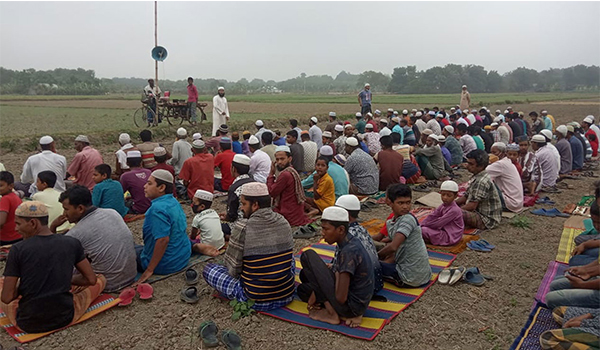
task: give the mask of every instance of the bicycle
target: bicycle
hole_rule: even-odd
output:
[[[138,127],[158,126],[158,119],[157,115],[148,105],[143,103],[142,107],[136,109],[133,115],[134,124]],[[150,114],[152,120],[152,124],[148,122],[148,115]],[[157,109],[158,114],[162,117],[162,116],[158,108]]]

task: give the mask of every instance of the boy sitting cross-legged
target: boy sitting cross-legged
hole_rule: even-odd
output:
[[[360,325],[363,316],[373,295],[374,272],[371,260],[367,252],[359,240],[348,233],[349,217],[347,211],[340,207],[335,206],[324,209],[322,217],[322,234],[325,241],[329,244],[337,243],[339,250],[330,269],[314,250],[310,249],[303,252],[301,256],[301,263],[303,268],[300,274],[301,283],[297,289],[298,295],[302,301],[307,302],[307,308],[311,319],[338,325],[342,319],[349,327],[356,327]]]
[[[31,198],[35,201],[39,201],[45,204],[48,210],[49,216],[49,223],[51,223],[58,217],[63,215],[63,208],[59,200],[61,192],[54,188],[57,180],[56,174],[53,171],[47,170],[38,173],[37,177],[36,186],[38,190]],[[60,233],[64,233],[70,229],[73,225],[68,222],[64,222],[59,226],[55,228],[53,232]],[[119,184],[119,190],[121,193],[121,188]]]
[[[123,217],[126,215],[129,209],[125,206],[125,202],[123,194],[123,189],[120,183],[112,179],[111,176],[112,168],[107,164],[100,164],[95,167],[92,178],[96,184],[93,189],[92,196],[92,202],[95,207],[102,208],[113,209],[119,213]]]
[[[392,209],[394,216],[386,222],[387,228],[391,242],[378,252],[384,280],[394,284],[399,287],[418,287],[429,282],[432,274],[427,251],[418,221],[410,212],[412,199],[411,189],[405,184],[395,184],[388,187],[386,194],[386,202]]]
[[[195,214],[192,224],[192,231],[190,237],[192,245],[192,251],[202,254],[211,256],[215,256],[219,255],[219,251],[224,245],[224,235],[221,226],[219,215],[214,209],[210,209],[213,201],[213,194],[207,191],[201,190],[197,190],[192,201],[192,209]]]
[[[425,219],[421,224],[422,235],[425,242],[435,245],[444,246],[454,245],[461,241],[464,230],[464,223],[461,208],[456,204],[455,200],[458,195],[459,188],[455,181],[448,180],[442,183],[440,190],[440,195],[443,203],[430,214]]]

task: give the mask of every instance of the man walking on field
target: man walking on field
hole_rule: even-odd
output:
[[[188,107],[190,111],[190,114],[192,125],[196,125],[197,119],[196,111],[196,107],[198,100],[198,91],[196,87],[193,83],[193,79],[194,78],[190,77],[187,80],[188,84],[187,88],[188,94]]]
[[[358,100],[359,104],[361,107],[361,113],[362,115],[366,115],[366,113],[372,112],[371,110],[372,94],[370,90],[370,84],[366,83],[363,90],[358,94]]]
[[[219,128],[222,124],[226,124],[230,118],[227,99],[225,97],[225,91],[224,87],[218,87],[218,95],[215,95],[213,99],[213,116],[212,114],[213,121],[213,125],[212,132],[211,136],[215,136]]]
[[[467,90],[467,86],[463,84],[462,89],[460,103],[460,109],[463,111],[468,111],[471,101],[469,92]]]

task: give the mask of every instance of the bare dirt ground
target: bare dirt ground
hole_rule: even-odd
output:
[[[85,322],[26,345],[26,349],[203,349],[197,334],[197,328],[202,321],[212,319],[223,329],[233,328],[242,336],[244,349],[315,349],[325,345],[331,349],[507,349],[518,334],[527,319],[535,294],[549,262],[555,258],[564,218],[545,218],[525,213],[531,224],[529,229],[514,228],[505,218],[499,228],[482,233],[482,237],[498,247],[490,253],[464,252],[458,255],[454,266],[478,266],[483,272],[496,278],[479,288],[459,282],[456,286],[433,285],[419,300],[404,311],[388,325],[374,341],[362,341],[327,331],[308,328],[260,315],[234,322],[230,319],[232,312],[231,306],[212,297],[212,291],[202,279],[199,283],[201,301],[194,306],[179,301],[179,291],[185,284],[181,274],[154,284],[154,299],[148,302],[137,300],[129,307],[111,309]],[[599,107],[592,103],[588,105],[553,103],[542,105],[513,105],[514,109],[525,111],[547,109],[561,124],[573,120],[581,121],[588,114],[599,115]],[[581,180],[566,180],[575,188],[548,196],[557,202],[556,208],[562,209],[568,203],[576,202],[590,190],[594,179],[586,178]],[[8,169],[18,176],[28,153],[6,153],[0,160]],[[360,214],[362,219],[379,218],[384,219],[391,210],[382,205],[369,213]],[[332,110],[344,111],[345,105],[328,106],[310,105],[299,104],[307,107],[307,113]],[[106,161],[113,165],[116,145],[100,147]],[[137,243],[141,243],[142,221],[129,224]],[[18,344],[4,332],[0,332],[0,343],[6,348]],[[320,239],[316,238],[295,241],[295,251]],[[70,160],[76,152],[72,148],[58,150]],[[218,211],[224,210],[223,198],[215,200],[215,206]],[[460,183],[469,179],[469,174],[462,169]],[[192,212],[186,207],[189,225],[192,218]],[[169,149],[173,140],[162,140]],[[494,110],[498,108],[503,110],[506,106],[488,106]],[[414,192],[415,199],[422,196],[420,192]],[[269,108],[269,104],[263,104],[262,110]],[[391,106],[395,108],[407,108],[411,106]],[[354,110],[354,106],[348,106],[349,112]],[[388,106],[374,106],[382,110]],[[198,272],[205,265],[197,265]]]

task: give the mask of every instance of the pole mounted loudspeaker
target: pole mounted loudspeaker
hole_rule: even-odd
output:
[[[167,57],[168,53],[166,49],[164,47],[160,46],[157,46],[153,48],[151,54],[152,54],[152,58],[157,61],[164,61]]]

